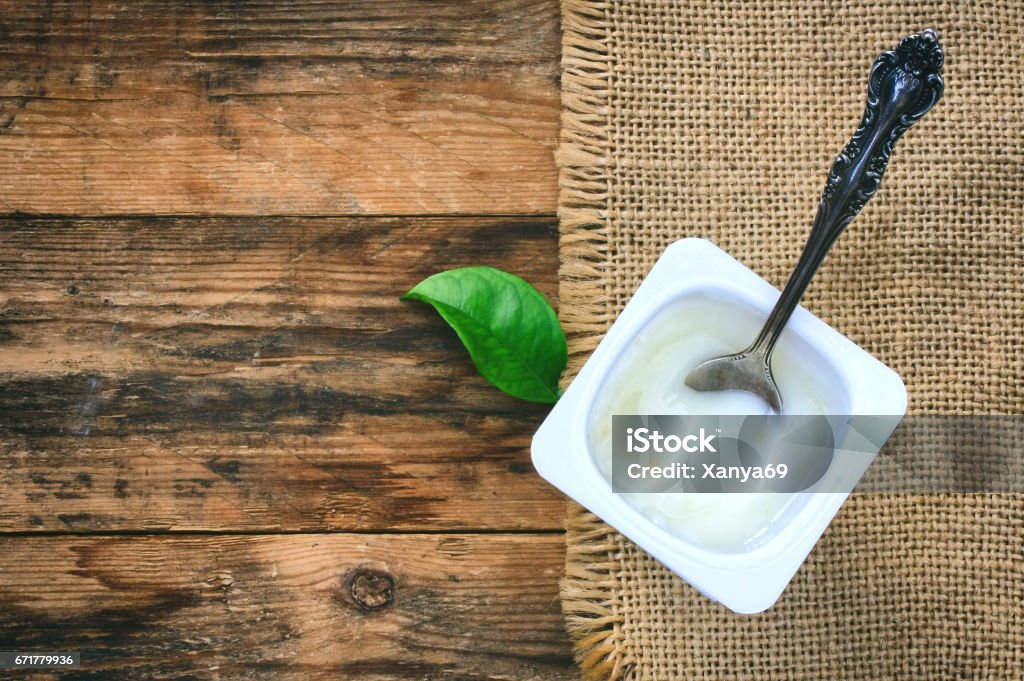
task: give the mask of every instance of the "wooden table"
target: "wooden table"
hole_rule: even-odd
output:
[[[0,15],[0,474],[0,650],[82,650],[84,662],[68,679],[575,679],[556,596],[563,558],[563,499],[534,474],[527,444],[547,409],[506,397],[477,376],[453,332],[426,306],[397,299],[419,279],[446,268],[487,263],[518,273],[553,299],[557,293],[556,172],[553,157],[558,128],[558,4],[552,0],[465,2],[4,2]]]

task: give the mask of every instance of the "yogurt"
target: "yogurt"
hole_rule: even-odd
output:
[[[740,391],[698,392],[685,385],[686,375],[704,360],[743,349],[757,335],[764,317],[736,302],[705,294],[685,297],[662,308],[639,330],[621,352],[599,390],[588,420],[588,446],[595,464],[610,483],[612,474],[612,414],[673,414],[692,415],[771,414],[771,409],[760,397]],[[743,552],[758,545],[794,500],[795,495],[779,493],[674,493],[621,493],[621,497],[651,521],[681,539],[701,547],[730,552]],[[830,388],[828,372],[815,371],[814,358],[784,333],[774,352],[771,366],[784,401],[784,414],[809,415],[826,413]]]
[[[778,290],[709,241],[686,239],[670,244],[533,437],[531,458],[539,474],[710,598],[739,613],[760,613],[774,604],[849,495],[841,490],[785,495],[762,493],[697,496],[691,493],[638,494],[627,498],[608,481],[611,455],[610,416],[616,414],[767,412],[756,396],[692,392],[683,385],[686,373],[703,360],[747,346],[779,296]],[[827,477],[840,472],[859,479],[906,409],[907,394],[899,375],[807,310],[797,306],[776,350],[773,365],[788,415],[894,415],[890,430],[872,434],[873,450],[858,458],[833,459]]]

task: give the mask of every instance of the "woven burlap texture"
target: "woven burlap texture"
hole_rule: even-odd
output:
[[[665,247],[681,237],[707,237],[777,286],[784,284],[806,236],[828,168],[862,114],[868,68],[878,53],[926,27],[938,28],[946,54],[946,97],[897,145],[883,187],[836,246],[809,289],[803,305],[899,372],[907,384],[910,414],[1024,412],[1024,227],[1024,3],[863,2],[563,1],[563,140],[560,148],[561,314],[570,337],[570,375],[579,368]],[[598,519],[575,505],[568,518],[568,555],[561,600],[578,659],[588,679],[1024,679],[1024,498],[1010,495],[939,496],[853,495],[774,608],[758,616],[740,616],[710,602]]]

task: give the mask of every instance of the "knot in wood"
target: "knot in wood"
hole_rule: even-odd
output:
[[[395,581],[392,576],[384,572],[365,569],[361,569],[354,573],[350,581],[349,589],[353,600],[359,608],[368,611],[380,610],[389,606],[394,601]]]

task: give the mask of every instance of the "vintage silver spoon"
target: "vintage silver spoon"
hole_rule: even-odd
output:
[[[910,35],[902,40],[896,50],[883,52],[873,64],[868,81],[867,105],[860,125],[831,168],[807,242],[793,273],[757,338],[743,351],[705,361],[690,372],[685,384],[698,391],[741,390],[763,397],[778,414],[782,409],[782,397],[773,376],[770,362],[772,350],[810,281],[831,246],[877,190],[894,146],[902,134],[926,113],[942,96],[944,84],[939,74],[944,58],[936,30],[926,29],[919,35]]]

